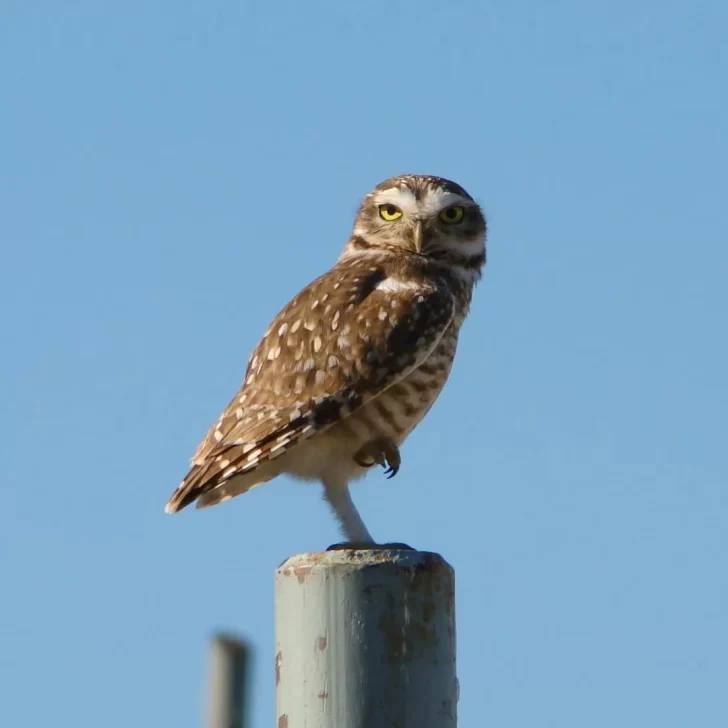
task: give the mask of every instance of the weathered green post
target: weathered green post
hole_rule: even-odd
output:
[[[439,554],[379,547],[371,549],[334,550],[294,556],[281,565],[276,572],[276,655],[275,660],[277,728],[453,728],[457,722],[456,648],[453,569]]]

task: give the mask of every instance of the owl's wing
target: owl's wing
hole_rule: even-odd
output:
[[[429,279],[401,282],[388,278],[379,268],[339,264],[309,285],[279,313],[252,354],[241,389],[206,436],[194,456],[192,468],[168,502],[166,511],[177,512],[206,492],[283,454],[298,442],[318,434],[353,413],[422,364],[435,347],[452,321],[455,301],[446,286]]]

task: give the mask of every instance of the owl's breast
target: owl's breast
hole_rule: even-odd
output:
[[[456,349],[459,326],[454,324],[443,337],[427,359],[416,369],[400,381],[390,387],[351,416],[336,424],[327,434],[337,439],[346,441],[348,447],[354,450],[373,438],[383,436],[400,445],[429,411],[445,385],[451,369]]]

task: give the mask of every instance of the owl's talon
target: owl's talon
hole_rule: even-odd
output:
[[[371,542],[351,542],[347,541],[333,544],[327,547],[326,551],[355,550],[380,550],[397,551],[401,550],[410,551],[415,551],[417,550],[407,544],[399,542],[375,543]]]
[[[384,445],[383,451],[384,457],[387,467],[385,470],[385,475],[389,480],[398,474],[401,464],[401,457],[397,446],[389,440],[388,440],[382,444]]]
[[[388,438],[380,437],[365,444],[353,457],[354,461],[362,467],[370,467],[376,464],[382,465],[385,469],[385,475],[389,480],[398,473],[401,465],[401,457],[397,446]]]

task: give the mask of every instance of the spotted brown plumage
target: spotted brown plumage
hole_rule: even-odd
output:
[[[485,221],[479,208],[461,187],[441,178],[406,176],[384,182],[365,198],[355,224],[354,232],[338,262],[291,300],[275,318],[251,356],[242,387],[200,444],[193,458],[191,470],[168,501],[167,510],[174,513],[196,500],[199,508],[226,500],[282,473],[320,480],[349,540],[372,540],[349,497],[348,483],[366,473],[367,464],[399,462],[398,447],[433,404],[449,375],[460,327],[468,312],[473,286],[485,261]]]

